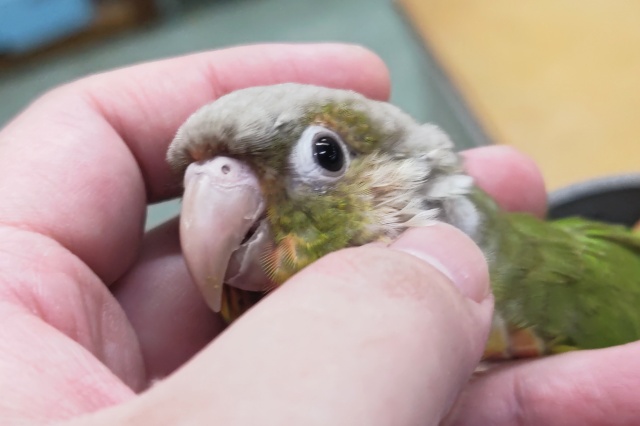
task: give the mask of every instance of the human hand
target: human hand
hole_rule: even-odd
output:
[[[251,85],[294,81],[352,88],[377,99],[388,96],[388,75],[379,60],[361,49],[332,46],[262,46],[226,50],[144,65],[88,78],[46,94],[0,133],[0,315],[4,323],[0,333],[0,416],[6,422],[63,420],[113,405],[119,406],[83,420],[101,423],[194,421],[279,422],[312,417],[318,422],[389,424],[437,421],[469,375],[481,351],[490,312],[490,298],[478,304],[461,296],[440,273],[397,249],[422,250],[474,300],[483,300],[487,270],[476,248],[458,232],[443,226],[409,233],[392,250],[376,247],[349,249],[318,262],[262,302],[175,374],[138,398],[135,393],[146,388],[153,379],[173,372],[223,330],[222,322],[205,307],[190,280],[179,253],[175,220],[142,237],[145,204],[178,195],[164,160],[165,149],[179,124],[197,107],[229,91]],[[540,211],[544,197],[536,176],[517,154],[489,148],[468,153],[470,172],[506,207]],[[521,184],[490,181],[491,157],[504,169],[524,170]],[[473,412],[473,404],[465,405],[457,418]],[[331,276],[331,285],[317,285],[319,278]],[[483,166],[472,159],[490,156]],[[472,394],[463,401],[479,400]]]
[[[178,243],[176,220],[142,235],[146,204],[179,195],[163,157],[178,125],[198,107],[231,90],[250,85],[295,81],[356,89],[375,99],[388,97],[389,84],[386,70],[378,58],[360,48],[322,45],[245,47],[163,61],[90,77],[52,91],[35,102],[0,133],[0,345],[0,415],[3,424],[79,419],[84,423],[126,424],[201,423],[409,424],[420,421],[435,422],[443,416],[480,357],[491,314],[486,265],[479,250],[461,233],[444,225],[409,233],[389,248],[374,246],[351,249],[326,257],[272,294],[221,335],[222,321],[207,309],[185,270]],[[139,396],[155,379],[174,373]],[[402,251],[428,256],[427,263]]]

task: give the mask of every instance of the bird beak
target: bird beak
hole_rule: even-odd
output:
[[[266,240],[265,223],[260,221],[266,208],[257,177],[246,163],[227,157],[215,157],[209,160],[192,163],[186,170],[184,181],[185,188],[180,221],[180,239],[183,253],[189,272],[211,309],[217,312],[221,310],[223,286],[229,263],[236,252],[242,247],[241,253],[249,252],[247,243]],[[233,276],[238,282],[238,260]]]

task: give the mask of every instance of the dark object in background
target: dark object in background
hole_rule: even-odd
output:
[[[550,196],[548,217],[552,219],[570,216],[579,216],[590,219],[620,224],[632,227],[640,220],[640,174],[628,174],[595,179],[573,185],[553,192]]]

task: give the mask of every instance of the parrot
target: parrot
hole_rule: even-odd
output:
[[[452,225],[468,235],[482,251],[488,264],[495,309],[483,360],[500,360],[544,356],[574,350],[603,348],[640,340],[640,236],[624,226],[573,217],[545,221],[529,214],[504,211],[468,176],[449,136],[435,124],[420,123],[391,103],[369,99],[354,91],[294,83],[285,83],[235,90],[198,109],[181,125],[167,151],[167,161],[184,187],[180,219],[180,240],[187,268],[210,308],[230,323],[303,268],[332,251],[373,242],[390,242],[410,227],[428,226],[437,220]],[[240,212],[234,206],[244,206]]]

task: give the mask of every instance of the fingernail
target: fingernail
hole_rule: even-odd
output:
[[[393,249],[407,253],[423,261],[439,271],[450,280],[453,285],[465,296],[477,302],[484,300],[490,294],[488,270],[485,258],[480,250],[470,238],[456,228],[446,224],[435,222],[434,224],[418,228],[413,228],[406,231],[395,241],[389,247]]]

